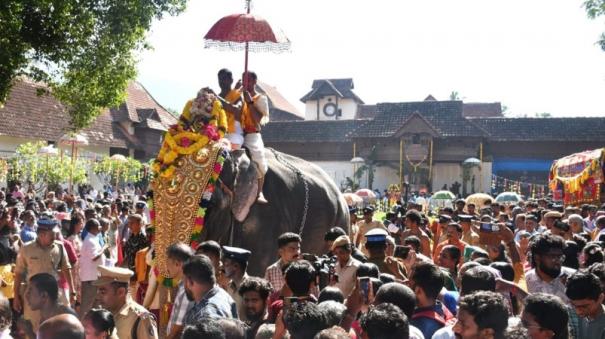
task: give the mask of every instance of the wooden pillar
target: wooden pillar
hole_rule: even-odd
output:
[[[428,179],[429,191],[432,191],[432,176],[433,156],[433,140],[431,137],[429,144],[429,168]]]
[[[480,162],[479,167],[479,178],[480,182],[479,187],[479,191],[483,193],[484,192],[483,187],[483,142],[480,142],[479,149],[479,158]]]
[[[158,333],[160,338],[166,338],[167,323],[169,319],[165,319],[166,315],[164,314],[166,313],[164,309],[169,303],[171,299],[169,295],[170,293],[169,289],[165,286],[163,284],[159,284],[158,289],[159,294],[160,314],[160,319],[158,319],[157,328],[158,326]]]
[[[400,142],[399,159],[399,167],[400,169],[399,174],[399,178],[400,192],[403,193],[403,189],[404,175],[403,170],[404,172],[404,164],[403,155],[404,155],[403,151],[404,147],[404,143],[403,138],[400,138]]]

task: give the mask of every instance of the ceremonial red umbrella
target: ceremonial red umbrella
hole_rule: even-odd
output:
[[[289,50],[291,44],[289,40],[281,30],[273,29],[266,20],[258,16],[250,14],[250,0],[246,0],[247,14],[234,14],[223,17],[213,25],[204,38],[206,48],[214,48],[225,49],[235,51],[245,50],[245,74],[248,70],[248,55],[249,51],[258,52],[262,51],[281,52]]]

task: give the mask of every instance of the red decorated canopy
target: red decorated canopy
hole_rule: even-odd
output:
[[[222,18],[212,26],[204,38],[206,48],[213,47],[237,51],[245,50],[245,62],[244,73],[248,72],[248,51],[263,51],[282,52],[290,49],[290,42],[281,30],[273,29],[266,20],[250,14],[250,0],[246,0],[247,6],[247,14],[233,14]]]
[[[569,204],[589,202],[595,202],[600,200],[600,186],[603,182],[603,169],[605,153],[603,148],[594,150],[576,153],[554,161],[549,175],[550,183],[550,188],[553,193],[553,197],[557,200],[563,200],[565,204]]]
[[[281,30],[273,29],[266,20],[260,17],[249,14],[233,14],[224,17],[215,23],[205,36],[205,47],[215,47],[239,51],[247,49],[251,51],[265,51],[280,52],[290,49],[290,42]]]

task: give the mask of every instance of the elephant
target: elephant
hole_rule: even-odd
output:
[[[265,152],[269,168],[265,178],[263,193],[269,203],[263,204],[256,202],[258,189],[258,169],[245,150],[231,150],[225,161],[207,210],[204,230],[202,232],[202,240],[214,240],[223,245],[229,245],[249,249],[252,253],[248,267],[248,273],[262,276],[265,268],[277,260],[277,237],[286,232],[298,233],[302,239],[301,249],[303,253],[321,254],[325,251],[323,238],[326,231],[335,226],[342,227],[348,234],[349,230],[349,214],[346,201],[330,177],[318,166],[296,157],[266,147]]]

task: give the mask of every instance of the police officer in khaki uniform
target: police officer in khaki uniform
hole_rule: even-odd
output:
[[[71,302],[75,301],[76,292],[75,292],[71,269],[65,248],[61,242],[55,240],[55,231],[58,231],[58,221],[51,216],[47,215],[42,215],[38,221],[37,236],[36,240],[28,243],[22,247],[18,254],[15,267],[13,308],[19,312],[24,309],[24,318],[30,321],[35,332],[39,328],[40,312],[31,310],[27,302],[24,302],[23,295],[24,289],[21,284],[28,281],[33,276],[40,273],[47,273],[53,275],[58,281],[60,271],[69,282],[71,294]],[[59,295],[59,303],[69,306],[69,299],[63,295]]]
[[[240,320],[246,321],[245,314],[245,306],[241,295],[239,295],[238,291],[242,281],[248,278],[246,270],[251,252],[245,249],[227,246],[223,246],[223,267],[225,275],[230,281],[229,282],[225,289],[236,303]]]
[[[143,339],[158,338],[158,334],[156,320],[153,314],[133,300],[128,293],[128,289],[131,277],[135,274],[127,268],[99,266],[100,278],[92,284],[98,287],[97,296],[102,306],[113,313],[118,338],[123,339]]]
[[[355,241],[356,246],[361,249],[361,250],[365,256],[369,254],[366,249],[365,246],[366,241],[365,234],[371,230],[376,229],[381,229],[386,232],[387,229],[382,222],[374,220],[373,221],[374,209],[372,206],[368,206],[363,209],[363,220],[358,222],[358,229],[357,238]]]
[[[399,262],[396,258],[386,255],[388,233],[384,229],[378,228],[369,230],[365,235],[366,241],[365,246],[369,254],[368,262],[374,263],[379,269],[380,273],[385,273],[392,274],[397,279],[402,280],[406,280],[406,270],[402,263]]]

